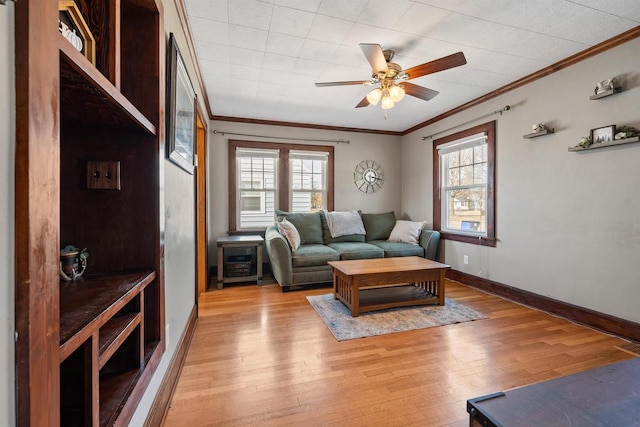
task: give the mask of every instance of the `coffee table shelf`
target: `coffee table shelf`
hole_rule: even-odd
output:
[[[378,288],[365,289],[361,289],[359,293],[359,301],[360,313],[381,310],[389,308],[431,304],[438,304],[439,300],[437,294],[432,293],[418,286],[403,284]]]

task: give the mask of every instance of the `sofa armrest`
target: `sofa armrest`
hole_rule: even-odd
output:
[[[290,247],[284,236],[280,234],[276,225],[267,228],[265,235],[265,245],[271,268],[274,277],[281,286],[292,286],[292,255]]]
[[[432,230],[423,229],[420,236],[419,243],[424,249],[425,253],[425,258],[433,260],[437,260],[438,250],[439,246],[440,234],[438,231]]]

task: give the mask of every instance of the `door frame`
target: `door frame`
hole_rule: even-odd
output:
[[[196,149],[195,186],[195,223],[196,227],[195,252],[196,252],[195,263],[196,278],[195,283],[195,298],[196,306],[198,306],[198,300],[201,293],[206,291],[208,284],[208,255],[207,232],[207,169],[206,165],[207,159],[207,122],[204,118],[202,111],[198,105],[196,109]]]

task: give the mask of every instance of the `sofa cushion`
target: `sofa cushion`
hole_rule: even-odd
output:
[[[276,210],[276,219],[279,221],[284,217],[294,225],[300,235],[301,245],[310,244],[324,244],[323,240],[322,229],[319,212],[307,213],[293,213]]]
[[[361,214],[362,219],[366,230],[366,242],[377,240],[387,240],[396,223],[395,212],[389,212],[387,213],[374,214],[366,213]]]
[[[377,246],[365,243],[349,242],[341,242],[337,243],[331,243],[327,245],[339,254],[341,260],[359,259],[382,258],[384,257],[384,251]]]
[[[325,211],[323,212],[329,229],[331,233],[332,237],[339,237],[347,235],[359,234],[364,235],[366,232],[359,212],[354,210],[349,211],[331,211],[333,212]]]
[[[320,244],[312,244],[308,245],[301,245],[292,255],[292,267],[308,267],[324,265],[329,261],[336,261],[340,259],[340,254],[328,246]]]
[[[299,234],[297,230],[293,224],[284,217],[282,220],[278,222],[278,229],[281,234],[286,238],[290,246],[292,251],[297,250],[300,244],[301,239]]]
[[[424,257],[424,248],[421,246],[408,243],[392,242],[379,240],[375,241],[369,242],[369,244],[374,245],[382,249],[384,253],[385,258],[392,257],[417,256]]]
[[[338,237],[332,237],[330,232],[326,218],[326,215],[324,211],[321,211],[320,214],[321,220],[321,224],[323,236],[323,240],[325,244],[339,242],[358,242],[365,243],[365,234],[356,234],[346,235]]]
[[[427,222],[420,222],[401,220],[397,220],[395,225],[389,236],[388,241],[402,243],[408,243],[418,245],[419,244],[418,240],[422,230],[425,226]]]

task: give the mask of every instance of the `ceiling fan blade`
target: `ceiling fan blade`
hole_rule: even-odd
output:
[[[355,108],[359,108],[369,106],[367,105],[371,105],[370,104],[366,96],[360,101],[359,105],[358,103]]]
[[[371,80],[360,80],[358,81],[352,81],[330,82],[323,82],[316,83],[314,84],[318,87],[338,86],[349,85],[366,85],[371,84]]]
[[[406,94],[428,101],[440,93],[437,91],[420,86],[407,82],[403,83],[404,89]]]
[[[360,43],[359,45],[365,56],[372,68],[374,74],[378,74],[379,72],[386,73],[388,72],[387,62],[384,56],[381,46],[377,44]]]
[[[457,53],[407,69],[404,71],[409,77],[411,79],[434,73],[466,64],[466,58],[462,52],[457,52]]]

